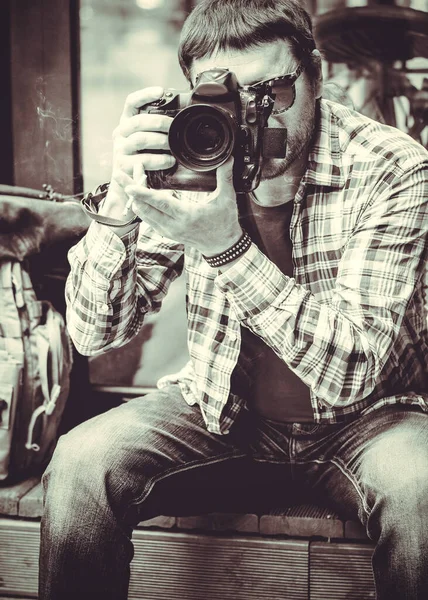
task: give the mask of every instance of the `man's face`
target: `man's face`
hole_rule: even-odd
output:
[[[191,79],[194,84],[198,73],[217,67],[227,68],[235,73],[241,86],[257,83],[273,77],[293,72],[298,67],[298,62],[293,56],[289,42],[278,40],[253,49],[241,51],[236,50],[222,51],[194,61],[191,70]],[[285,127],[287,131],[287,149],[285,159],[267,159],[263,161],[262,179],[271,179],[292,171],[298,160],[305,156],[314,128],[316,99],[320,94],[319,86],[310,84],[305,70],[295,82],[296,97],[293,105],[286,111],[269,119],[269,127]]]

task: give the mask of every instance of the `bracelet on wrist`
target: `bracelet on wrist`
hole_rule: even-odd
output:
[[[246,231],[243,231],[242,235],[238,241],[232,246],[218,255],[208,257],[204,255],[202,256],[210,266],[215,268],[223,266],[232,262],[241,256],[251,247],[252,241],[249,235]]]

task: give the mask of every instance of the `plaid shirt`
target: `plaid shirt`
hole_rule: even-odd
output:
[[[69,253],[71,272],[67,283],[68,327],[79,352],[94,355],[125,344],[139,331],[146,313],[159,310],[170,283],[185,269],[187,284],[189,362],[181,372],[161,379],[159,387],[178,382],[187,402],[199,404],[209,432],[226,434],[246,401],[230,391],[230,380],[240,354],[241,326],[247,327],[264,340],[309,387],[315,422],[339,422],[389,403],[413,403],[428,411],[428,341],[426,305],[423,277],[427,255],[428,203],[428,152],[406,135],[334,103],[322,99],[317,133],[294,204],[290,232],[293,248],[294,278],[284,275],[254,244],[235,264],[220,274],[206,263],[199,252],[162,237],[143,224],[121,238],[99,223],[92,223],[85,237]],[[206,193],[188,194],[193,202],[205,202]]]

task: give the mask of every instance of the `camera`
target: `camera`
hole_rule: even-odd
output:
[[[141,108],[139,112],[167,115],[173,117],[169,132],[169,147],[177,162],[171,169],[147,172],[149,187],[196,191],[213,191],[216,186],[215,170],[227,161],[230,156],[234,156],[233,180],[236,193],[247,193],[255,189],[260,183],[262,158],[284,158],[286,149],[286,129],[267,127],[274,101],[269,84],[239,87],[235,73],[223,68],[215,68],[200,73],[194,87],[190,92],[181,92],[168,88],[161,99]]]

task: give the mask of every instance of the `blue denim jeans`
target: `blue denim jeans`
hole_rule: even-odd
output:
[[[228,436],[217,436],[206,431],[199,408],[185,403],[178,388],[174,386],[130,401],[80,425],[61,438],[44,478],[45,510],[42,525],[40,566],[40,600],[125,600],[127,596],[130,562],[133,556],[132,530],[138,522],[160,514],[183,515],[213,511],[260,510],[302,501],[311,501],[337,510],[341,516],[360,519],[376,546],[373,557],[373,567],[378,600],[426,600],[428,596],[428,416],[416,408],[401,406],[386,407],[359,417],[346,424],[279,423],[244,410]]]

